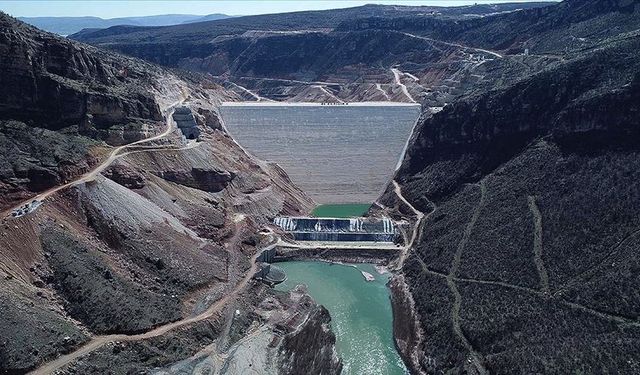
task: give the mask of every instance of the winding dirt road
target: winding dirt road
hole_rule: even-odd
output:
[[[386,101],[391,101],[391,99],[387,93],[387,92],[383,90],[380,83],[376,83],[376,89],[380,92],[381,92],[383,96],[384,96]]]
[[[235,87],[247,93],[260,102],[261,101],[267,101],[272,102],[273,100],[259,96],[259,95],[243,86],[242,86],[231,81],[227,81],[230,83]]]
[[[17,209],[35,200],[43,200],[55,193],[61,190],[89,181],[94,180],[97,176],[114,162],[118,158],[125,155],[120,155],[121,151],[133,146],[163,138],[169,135],[174,130],[172,116],[174,108],[184,102],[187,98],[183,98],[171,104],[165,111],[166,115],[166,129],[160,134],[117,147],[112,150],[107,159],[90,171],[65,184],[53,187],[40,193],[34,197],[28,199],[0,213],[0,218],[5,218],[9,216],[13,210]]]
[[[482,375],[489,374],[483,364],[482,357],[466,336],[461,325],[460,313],[462,305],[462,298],[455,280],[461,263],[461,257],[483,209],[486,201],[487,191],[485,180],[481,180],[479,186],[481,193],[477,207],[475,209],[471,219],[465,228],[462,238],[458,244],[450,270],[446,278],[447,284],[454,298],[454,301],[451,310],[451,318],[453,330],[469,353],[472,362],[478,374]]]
[[[336,100],[340,103],[346,103],[341,99],[339,98],[323,86],[321,85],[315,85],[311,87],[313,87],[318,89],[331,98],[335,99]]]
[[[399,32],[402,34],[411,37],[423,40],[430,42],[450,46],[457,47],[461,49],[479,52],[491,55],[498,58],[503,58],[504,56],[496,52],[484,49],[472,47],[467,46],[455,43],[447,42],[439,40],[421,36],[416,35],[404,32]]]
[[[406,85],[401,82],[400,74],[405,74],[395,68],[391,68],[391,70],[394,76],[394,80],[397,86],[398,85],[399,85],[402,91],[409,100],[414,103],[417,103],[414,99],[410,94]]]
[[[414,243],[418,237],[422,222],[425,217],[424,213],[416,209],[402,194],[401,189],[396,180],[391,180],[394,187],[394,191],[398,198],[413,211],[416,216],[414,227],[410,241],[403,247],[401,253],[399,257],[398,262],[396,269],[401,269]],[[436,210],[435,210],[430,213],[432,213]]]

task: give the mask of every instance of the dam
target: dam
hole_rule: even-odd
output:
[[[228,132],[246,151],[265,161],[278,163],[287,173],[294,183],[318,203],[355,203],[372,202],[377,199],[392,176],[421,110],[419,104],[410,103],[372,102],[350,103],[346,105],[324,105],[320,103],[224,102],[220,108],[223,121]]]

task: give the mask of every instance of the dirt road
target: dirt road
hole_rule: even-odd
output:
[[[133,146],[163,138],[169,135],[174,130],[172,117],[173,109],[178,105],[182,104],[187,99],[183,98],[170,105],[166,110],[166,128],[162,133],[155,136],[139,140],[125,145],[119,146],[113,149],[105,161],[90,171],[65,184],[50,188],[27,200],[25,200],[14,206],[0,213],[0,217],[4,218],[10,215],[12,211],[22,206],[35,200],[43,200],[55,193],[61,190],[92,180],[109,166],[119,157],[125,155],[120,155],[121,151]]]
[[[401,189],[398,183],[394,180],[391,181],[394,187],[394,191],[398,198],[413,211],[416,216],[416,219],[412,233],[411,239],[402,249],[398,262],[397,269],[401,269],[411,248],[416,240],[421,227],[421,224],[425,216],[422,212],[418,210],[410,203],[406,199],[402,194]]]
[[[129,335],[121,334],[98,336],[93,337],[88,343],[76,350],[60,357],[55,360],[45,364],[30,374],[50,374],[108,343],[117,341],[121,342],[136,341],[160,336],[174,329],[204,320],[209,318],[222,309],[231,299],[236,297],[248,284],[257,270],[257,265],[256,260],[262,251],[259,251],[249,259],[251,266],[245,275],[234,287],[221,298],[200,314],[158,327],[150,331],[140,334]]]
[[[484,49],[472,47],[467,46],[455,43],[447,42],[431,38],[416,35],[404,32],[400,33],[410,37],[424,40],[429,42],[455,47],[465,50],[478,52],[488,54],[493,56],[497,58],[503,58],[503,55],[496,52]]]
[[[401,82],[401,80],[400,75],[405,73],[400,72],[399,70],[395,68],[391,68],[391,70],[394,76],[394,80],[397,85],[399,85],[402,91],[405,95],[411,102],[416,103],[414,99],[410,94],[406,85]]]

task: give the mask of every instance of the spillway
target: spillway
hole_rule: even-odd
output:
[[[375,242],[394,242],[397,232],[394,223],[388,218],[353,218],[349,219],[339,218],[320,218],[298,217],[275,217],[274,224],[291,234],[295,240],[304,241],[313,241],[332,242],[339,241],[358,242],[362,241]]]
[[[372,202],[378,197],[392,176],[405,145],[420,114],[420,106],[416,104],[383,102],[353,103],[346,105],[325,105],[318,103],[222,103],[221,114],[226,128],[234,138],[244,149],[263,160],[277,163],[284,168],[294,183],[301,188],[318,203],[339,203]]]

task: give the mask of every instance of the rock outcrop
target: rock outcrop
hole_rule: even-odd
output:
[[[144,175],[138,172],[134,169],[124,164],[114,164],[102,173],[106,177],[129,189],[142,189],[145,185],[145,179]]]
[[[340,374],[342,370],[342,364],[336,355],[335,344],[336,340],[335,335],[331,332],[329,323],[331,319],[327,310],[322,306],[317,306],[310,312],[307,320],[299,330],[285,336],[282,343],[279,361],[279,373],[285,375],[293,375],[302,372],[309,374],[321,374],[325,375],[334,374]]]
[[[263,284],[256,283],[226,313],[233,316],[217,338],[214,345],[205,346],[207,340],[213,341],[211,337],[197,332],[209,333],[201,328],[189,333],[193,338],[183,336],[172,351],[162,350],[163,354],[155,360],[145,358],[134,365],[118,365],[122,368],[133,368],[142,372],[149,370],[151,364],[156,364],[155,372],[162,375],[177,374],[188,372],[204,372],[212,374],[241,375],[255,371],[268,375],[293,374],[327,375],[340,374],[342,369],[342,361],[338,358],[335,346],[336,338],[329,326],[330,316],[325,308],[316,304],[306,293],[304,288],[298,287],[287,293],[275,291]],[[171,354],[179,351],[184,352],[189,349],[182,343],[201,337],[205,348],[199,352],[177,358]],[[108,358],[118,359],[121,353],[111,353],[104,351],[100,362]],[[134,347],[127,344],[124,356],[129,357]]]
[[[160,121],[162,116],[151,92],[142,88],[150,84],[154,72],[145,71],[150,65],[100,52],[94,49],[33,28],[1,13],[0,18],[0,49],[2,57],[0,61],[0,113],[2,118],[33,121],[40,127],[54,130],[74,125],[81,127],[83,133],[134,122],[138,119]]]
[[[424,333],[419,324],[420,319],[417,313],[415,303],[407,285],[403,275],[397,275],[392,278],[389,283],[389,287],[391,291],[391,296],[393,312],[393,329],[396,346],[403,360],[412,373],[419,374],[425,373],[425,369],[431,373],[435,370],[430,364],[430,358],[421,355],[420,348],[424,338]]]

